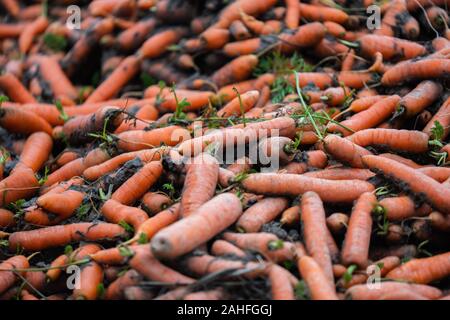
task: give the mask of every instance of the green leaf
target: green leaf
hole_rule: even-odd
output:
[[[124,257],[132,257],[134,254],[132,250],[127,246],[120,246],[118,247],[120,255]]]
[[[170,191],[175,191],[175,188],[172,183],[167,183],[163,184],[162,188],[165,190]]]
[[[435,120],[434,125],[432,129],[431,128],[432,138],[436,140],[441,141],[443,136],[444,136],[445,131],[444,128],[440,122],[436,121]]]
[[[294,290],[296,298],[299,300],[310,300],[310,296],[309,289],[305,281],[304,280],[300,280],[295,286]]]
[[[54,51],[64,51],[67,46],[67,41],[63,36],[51,33],[45,33],[43,37],[44,44],[49,48]]]
[[[81,220],[82,219],[87,216],[87,215],[91,208],[91,205],[89,204],[83,204],[78,208],[76,213],[76,217]]]
[[[0,95],[0,107],[2,103],[5,102],[9,101],[9,98],[8,97],[4,95]]]
[[[74,251],[72,246],[70,245],[66,245],[68,246],[65,246],[64,250],[64,254],[68,256],[72,254],[73,252]]]
[[[0,240],[0,247],[7,247],[5,248],[9,247],[9,241],[7,240]]]
[[[268,244],[268,248],[270,251],[274,251],[283,248],[284,244],[283,240],[279,239],[278,240],[274,240],[269,242]]]
[[[39,179],[38,183],[42,186],[48,179],[49,168],[46,165],[44,171],[44,175],[43,177]]]
[[[129,224],[126,222],[122,220],[120,221],[119,221],[118,225],[119,225],[127,231],[127,232],[132,233],[134,232],[134,228]]]
[[[105,288],[103,283],[101,283],[97,285],[97,295],[100,299],[101,298],[104,296],[105,292]]]
[[[1,166],[2,164],[3,166],[10,157],[10,153],[7,150],[2,147],[0,149],[1,151],[0,162]]]
[[[352,276],[354,272],[357,268],[357,265],[353,264],[348,267],[343,276],[345,283],[349,283],[352,279]]]
[[[63,107],[61,102],[58,99],[56,102],[55,100],[55,105],[60,114],[60,118],[65,122],[70,118],[65,111]]]
[[[138,241],[137,239],[138,244],[145,244],[149,242],[149,240],[147,234],[143,233],[140,233],[139,236]]]
[[[148,74],[144,72],[143,71],[140,75],[140,79],[144,87],[145,88],[146,88],[157,83],[156,79],[152,77]]]

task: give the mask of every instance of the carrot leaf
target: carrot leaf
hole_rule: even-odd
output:
[[[41,185],[42,185],[47,181],[48,177],[49,169],[46,165],[44,169],[44,173],[43,177],[40,178],[38,182],[40,186]]]
[[[343,276],[345,283],[349,283],[352,279],[353,274],[356,269],[357,269],[357,265],[353,264],[346,269],[346,270]]]
[[[55,101],[55,105],[60,114],[60,118],[65,122],[70,118],[65,111],[62,105],[61,101],[57,100]]]
[[[149,242],[149,240],[147,234],[143,233],[140,233],[137,241],[139,245],[140,244],[145,244]]]
[[[43,37],[44,44],[50,49],[54,51],[64,51],[67,46],[67,41],[63,36],[51,33],[45,33]]]
[[[132,257],[134,254],[132,250],[127,246],[119,246],[118,249],[121,256],[126,257]]]
[[[127,232],[132,233],[134,232],[134,228],[129,224],[123,220],[122,220],[120,221],[119,221],[118,225],[119,225],[127,231]]]
[[[310,294],[309,289],[305,281],[304,280],[300,280],[295,286],[294,290],[296,298],[299,300],[310,300]]]
[[[2,103],[5,102],[9,101],[9,98],[8,97],[4,95],[0,95],[0,107]]]
[[[443,146],[442,139],[445,133],[444,127],[442,125],[439,121],[435,121],[434,124],[433,128],[431,130],[431,139],[433,139],[429,141],[429,145],[434,146],[438,148],[442,148]]]
[[[68,256],[72,254],[73,252],[74,251],[72,246],[70,245],[66,245],[64,249],[64,254]]]
[[[81,220],[85,218],[90,210],[91,208],[92,207],[88,204],[83,204],[77,209],[76,214],[77,219]]]
[[[101,298],[104,296],[105,292],[105,288],[103,283],[101,283],[97,285],[97,295],[100,299]]]
[[[274,240],[269,242],[268,244],[268,248],[270,251],[274,251],[283,248],[284,244],[283,240],[279,239],[278,240]]]

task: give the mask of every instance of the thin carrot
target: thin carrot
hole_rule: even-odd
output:
[[[440,183],[420,172],[396,161],[378,156],[363,156],[363,162],[367,167],[373,171],[378,171],[391,178],[406,183],[412,192],[424,194],[427,202],[440,211],[447,213],[450,213],[450,190],[441,187]]]
[[[123,228],[115,224],[103,223],[73,223],[75,224],[70,224],[54,226],[28,231],[20,231],[12,233],[9,238],[9,245],[11,250],[16,250],[18,247],[28,251],[37,251],[52,247],[56,247],[83,240],[93,241],[111,239],[123,236],[125,232]]]
[[[290,174],[257,173],[249,175],[242,183],[245,190],[259,194],[276,195],[295,195],[302,194],[309,191],[313,191],[317,193],[324,202],[350,202],[358,198],[362,193],[372,191],[373,187],[370,183],[359,180],[327,180],[304,177],[300,175]]]
[[[311,297],[314,300],[338,300],[335,290],[334,286],[332,286],[319,265],[313,258],[306,256],[302,256],[298,261],[298,268],[300,273],[302,277],[305,281],[310,291]]]
[[[298,27],[300,19],[300,11],[301,5],[299,0],[287,0],[285,1],[286,5],[286,9],[285,22],[286,26],[290,29],[294,29]]]
[[[372,219],[371,214],[376,204],[376,199],[373,193],[364,193],[359,197],[352,210],[352,213],[350,217],[349,224],[342,249],[341,258],[344,265],[356,264],[363,268],[367,266],[368,262],[369,248],[372,225]]]

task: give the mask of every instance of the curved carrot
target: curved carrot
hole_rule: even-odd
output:
[[[190,251],[211,238],[236,221],[242,213],[242,207],[239,200],[234,194],[229,193],[225,193],[215,197],[197,209],[195,213],[181,220],[158,232],[151,241],[152,252],[159,257],[170,258],[174,258]],[[195,231],[195,236],[191,234]]]
[[[353,208],[343,246],[341,256],[342,261],[344,265],[356,264],[363,268],[367,266],[368,262],[369,248],[372,225],[372,219],[371,214],[377,202],[376,197],[371,193],[363,193],[358,199]]]
[[[49,20],[44,16],[40,16],[31,23],[25,26],[20,35],[19,40],[19,49],[22,54],[26,54],[29,50],[31,46],[33,41],[37,36],[45,31],[49,24]]]
[[[122,203],[112,199],[108,199],[104,204],[101,209],[103,215],[107,221],[115,223],[125,222],[131,225],[136,230],[148,219],[148,215],[141,209],[121,204]]]

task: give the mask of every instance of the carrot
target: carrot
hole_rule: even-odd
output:
[[[301,5],[299,0],[286,0],[285,2],[286,4],[286,8],[285,23],[288,29],[295,29],[298,27],[300,19],[300,11]]]
[[[209,28],[199,35],[200,42],[200,46],[208,50],[214,50],[221,49],[229,40],[230,36],[230,32],[228,29],[214,28]]]
[[[332,234],[337,235],[343,233],[344,230],[346,230],[348,224],[349,218],[346,214],[342,213],[333,213],[326,218],[326,223],[328,228]]]
[[[153,129],[148,131],[142,130],[132,130],[120,133],[116,136],[119,139],[118,144],[119,149],[126,151],[134,151],[151,148],[155,148],[160,146],[161,143],[170,146],[174,146],[181,142],[190,138],[190,133],[184,128],[177,126],[168,126],[166,127]]]
[[[219,15],[218,20],[212,27],[219,28],[227,28],[234,21],[239,19],[241,12],[253,16],[257,16],[267,11],[276,4],[276,0],[270,0],[258,3],[248,0],[243,0],[238,2],[229,4],[221,11]]]
[[[257,35],[278,34],[281,30],[282,26],[280,21],[276,20],[269,20],[264,22],[256,19],[255,17],[246,14],[242,12],[241,13],[241,19],[245,26],[253,33]]]
[[[444,9],[436,6],[432,6],[427,9],[426,12],[428,19],[431,23],[432,26],[436,29],[441,31],[445,29],[447,24],[449,20],[448,12]]]
[[[308,256],[303,256],[298,260],[297,265],[300,273],[302,277],[306,283],[310,292],[311,298],[314,300],[338,300],[335,290],[334,286],[332,286],[319,265],[314,259]]]
[[[363,156],[363,162],[367,167],[373,171],[379,171],[393,179],[406,183],[411,191],[415,193],[423,193],[427,202],[440,211],[446,213],[450,213],[450,201],[450,190],[445,189],[442,188],[440,183],[420,172],[396,161],[378,156]]]
[[[295,156],[295,151],[292,151],[291,147],[294,142],[290,138],[284,137],[275,136],[261,139],[258,146],[259,152],[259,161],[263,164],[270,164],[274,162],[278,161],[283,164],[291,162]]]
[[[168,283],[179,283],[188,284],[194,282],[194,279],[184,275],[166,266],[161,263],[154,257],[150,248],[148,245],[137,247],[136,254],[130,261],[130,266],[141,274],[145,277],[149,279],[154,281],[158,281]]]
[[[81,204],[83,200],[85,195],[83,192],[72,190],[68,190],[61,193],[48,193],[39,197],[36,202],[40,207],[59,216],[64,219],[70,217],[78,208]]]
[[[94,113],[89,115],[82,115],[74,117],[65,123],[62,129],[62,135],[69,143],[73,145],[87,142],[93,139],[92,134],[98,133],[103,131],[108,132],[114,131],[121,123],[124,117],[121,111],[118,107],[103,107]]]
[[[433,228],[444,232],[448,232],[450,229],[450,219],[448,215],[444,215],[441,213],[436,211],[432,211],[429,216],[430,222]]]
[[[183,300],[217,300],[226,299],[227,295],[222,288],[218,288],[216,289],[205,291],[200,291],[192,293],[186,294],[183,298]]]
[[[183,217],[186,217],[190,215],[213,197],[218,180],[219,168],[217,160],[208,154],[204,153],[193,158],[192,162],[188,164],[186,176],[182,193],[180,210]]]
[[[384,73],[381,80],[381,83],[386,86],[391,86],[398,85],[403,83],[417,80],[434,79],[442,77],[450,73],[450,63],[447,59],[431,58],[430,59],[410,60],[397,64]]]
[[[294,259],[296,252],[296,246],[289,242],[283,242],[275,235],[271,233],[260,232],[256,233],[239,233],[225,232],[222,237],[227,241],[230,242],[243,250],[255,251],[264,256],[267,260],[275,262],[281,262]]]
[[[404,116],[408,118],[412,117],[418,114],[434,102],[441,94],[443,89],[441,84],[433,81],[426,80],[419,83],[415,89],[414,89],[400,100],[399,106],[400,110],[398,113],[403,114],[404,112]]]
[[[450,168],[440,167],[427,166],[419,169],[417,170],[428,176],[441,183],[445,182],[450,176]]]
[[[207,105],[209,101],[213,95],[213,92],[207,91],[197,91],[181,89],[176,89],[175,93],[171,90],[167,89],[161,91],[160,97],[161,103],[156,105],[159,109],[166,110],[174,112],[177,108],[177,98],[179,102],[185,99],[189,104],[189,105],[184,108],[183,111],[196,111]]]
[[[117,44],[121,50],[126,51],[130,51],[135,49],[142,45],[149,33],[155,28],[156,24],[156,20],[152,18],[148,19],[144,19],[138,22],[133,26],[125,30],[118,35],[117,40]]]
[[[3,228],[4,228],[16,225],[15,224],[14,215],[14,213],[6,209],[0,208],[0,227]]]
[[[414,42],[393,37],[374,34],[369,34],[363,36],[356,41],[359,46],[359,48],[357,52],[366,57],[372,57],[376,52],[380,52],[383,56],[384,61],[393,59],[400,60],[404,60],[411,59],[426,53],[426,49],[421,45]]]
[[[388,281],[389,282],[383,282],[376,284],[371,285],[367,284],[362,284],[354,286],[346,291],[346,299],[357,300],[374,300],[379,299],[385,294],[394,292],[400,290],[407,290],[429,299],[436,299],[442,296],[442,292],[438,289],[430,286],[404,283]]]
[[[34,38],[45,31],[49,24],[49,21],[46,16],[40,16],[31,23],[25,26],[22,31],[19,38],[19,49],[22,54],[26,54],[30,49],[32,45]]]
[[[341,168],[334,168],[330,169],[326,169],[317,171],[308,172],[304,174],[305,177],[309,177],[330,180],[367,180],[376,175],[366,169],[346,168],[339,169]]]
[[[6,93],[13,101],[20,103],[36,103],[37,101],[33,96],[27,89],[17,78],[14,74],[7,72],[0,76],[0,89]]]
[[[300,220],[300,207],[298,206],[293,206],[283,211],[281,215],[280,222],[283,225],[287,225],[291,226],[299,222]]]
[[[244,55],[236,58],[219,69],[212,74],[211,79],[217,86],[222,87],[228,84],[237,82],[245,80],[249,77],[253,69],[257,65],[258,61],[257,56],[253,55]]]
[[[363,268],[367,266],[372,225],[372,220],[371,213],[377,203],[375,196],[371,193],[364,193],[359,197],[352,210],[352,213],[350,217],[349,224],[342,249],[341,258],[344,265],[356,264]]]
[[[324,37],[326,33],[326,29],[324,25],[319,22],[313,22],[304,25],[297,28],[294,34],[288,33],[283,33],[278,36],[279,44],[278,48],[284,53],[290,53],[300,48],[305,48],[314,46],[318,44]]]
[[[136,230],[148,219],[148,215],[141,209],[121,204],[121,203],[113,199],[109,199],[103,204],[101,211],[106,220],[110,222],[116,223],[125,222],[131,225]]]
[[[217,112],[217,116],[222,117],[240,116],[244,113],[248,111],[253,107],[254,107],[256,103],[259,98],[259,92],[255,90],[251,90],[246,92],[235,98],[228,103],[222,108]]]
[[[349,17],[344,11],[337,9],[333,8],[306,4],[300,2],[299,6],[300,12],[301,17],[309,21],[319,21],[321,22],[326,21],[330,21],[335,22],[339,24],[345,24]]]
[[[86,103],[92,103],[105,101],[112,98],[119,92],[122,87],[126,84],[136,75],[139,70],[140,66],[139,65],[140,61],[137,56],[133,55],[128,57],[122,61],[117,69],[115,69],[113,73],[90,95],[86,101]]]
[[[274,220],[283,210],[287,208],[288,204],[287,199],[283,198],[265,198],[255,204],[245,211],[240,217],[236,223],[236,228],[245,232],[258,232],[264,224]]]
[[[383,199],[379,201],[379,205],[383,207],[385,211],[387,218],[391,221],[400,221],[410,217],[419,216],[424,216],[430,213],[431,209],[428,205],[424,205],[417,207],[414,202],[410,197],[406,196],[400,196],[398,197],[388,197]]]
[[[9,245],[11,250],[16,250],[18,247],[28,251],[37,251],[52,247],[56,247],[83,240],[96,241],[103,239],[110,239],[123,236],[125,232],[122,227],[114,224],[104,223],[73,223],[75,224],[70,224],[54,226],[27,231],[20,231],[12,233],[9,238]]]
[[[0,278],[0,293],[2,294],[12,286],[13,286],[17,278],[16,273],[12,270],[17,269],[23,269],[29,267],[29,263],[26,257],[20,255],[16,255],[0,263]]]
[[[385,129],[378,128],[376,129],[367,129],[359,131],[348,137],[349,140],[358,145],[364,147],[371,145],[386,145],[392,149],[400,151],[415,153],[420,153],[428,151],[428,135],[419,131],[407,130]]]
[[[99,293],[98,287],[103,281],[103,270],[101,266],[94,262],[89,262],[87,265],[83,266],[80,275],[80,288],[74,289],[73,294],[74,298],[78,300],[97,300]]]
[[[436,112],[428,123],[423,130],[427,135],[432,136],[433,129],[435,126],[435,121],[439,122],[444,129],[444,132],[440,139],[445,139],[448,135],[450,132],[450,119],[448,115],[450,111],[450,98],[447,98],[446,100],[441,106],[437,112]]]
[[[327,126],[329,131],[337,131],[342,133],[345,135],[349,135],[351,132],[343,127],[349,128],[354,131],[359,131],[365,129],[371,128],[375,126],[380,123],[387,118],[394,112],[397,105],[401,98],[397,95],[387,97],[377,102],[368,109],[364,111],[358,113],[353,116],[349,119],[341,122],[341,127],[333,123]]]
[[[285,270],[277,265],[271,265],[268,269],[268,279],[270,283],[271,287],[271,295],[273,300],[294,300],[294,293],[293,288],[289,282],[289,278],[284,271]]]
[[[7,178],[3,179],[0,183],[0,191],[1,195],[0,200],[0,206],[2,207],[8,204],[16,201],[23,198],[27,198],[31,196],[36,192],[39,187],[39,183],[37,179],[34,174],[33,170],[23,167],[11,173]]]
[[[238,20],[237,20],[230,24],[229,30],[232,37],[237,40],[242,40],[247,39],[251,37],[250,31],[247,28],[242,21]]]
[[[187,32],[186,28],[180,27],[174,27],[157,33],[149,38],[145,41],[137,52],[137,59],[141,60],[145,58],[155,58],[163,54],[170,45],[175,44],[184,36]]]
[[[328,233],[323,205],[322,201],[316,193],[312,192],[307,192],[302,195],[301,206],[301,211],[302,231],[303,231],[306,248],[311,257],[318,263],[327,279],[329,280],[330,284],[334,284],[330,252],[327,244],[326,233]]]
[[[110,159],[91,166],[82,170],[84,170],[82,173],[85,178],[92,181],[97,179],[102,176],[118,168],[122,165],[128,161],[132,160],[137,157],[141,159],[144,162],[155,161],[160,160],[161,156],[166,153],[166,149],[156,148],[153,149],[123,153],[114,157]]]
[[[123,184],[112,194],[111,199],[115,200],[120,203],[125,205],[129,205],[133,203],[138,199],[142,197],[149,188],[158,180],[162,173],[162,164],[158,161],[152,161],[144,166]]]
[[[112,32],[114,28],[114,22],[112,18],[104,18],[106,19],[95,20],[89,27],[82,35],[67,54],[64,57],[61,62],[63,68],[69,76],[73,75],[77,69],[80,64],[83,63],[88,56],[92,48],[91,43],[97,43],[103,36],[108,34]]]
[[[187,269],[195,274],[200,275],[205,275],[232,269],[237,270],[241,269],[245,269],[246,272],[239,276],[251,279],[265,275],[267,271],[266,270],[267,268],[265,264],[251,261],[247,262],[238,260],[226,259],[223,257],[217,257],[206,254],[201,255],[193,256],[186,259],[186,265]]]
[[[181,220],[158,232],[151,241],[152,252],[159,257],[170,258],[174,258],[190,251],[211,238],[236,221],[242,213],[242,207],[238,198],[234,195],[230,193],[223,193],[210,200],[200,207],[188,217]],[[196,236],[188,236],[194,231]],[[223,206],[221,211],[216,209]],[[222,204],[227,203],[225,207]]]
[[[370,183],[358,180],[327,180],[304,177],[300,175],[290,174],[256,173],[258,174],[252,174],[241,183],[246,191],[259,194],[274,195],[295,195],[302,194],[308,191],[313,191],[317,193],[324,202],[350,202],[358,198],[362,193],[372,191],[373,187]]]
[[[13,133],[17,133],[28,134],[40,131],[47,132],[50,136],[52,133],[52,129],[49,123],[39,116],[29,111],[18,108],[16,108],[5,106],[0,107],[0,126]]]
[[[3,6],[7,11],[8,13],[14,17],[17,17],[19,14],[21,9],[19,4],[17,0],[2,0],[1,2]]]
[[[242,250],[229,242],[220,239],[213,242],[211,249],[211,253],[216,256],[229,256],[231,255],[242,258],[246,257],[246,253]]]
[[[142,281],[142,277],[137,271],[133,270],[129,270],[124,274],[110,284],[107,289],[105,293],[105,299],[110,300],[118,300],[123,299],[124,295],[124,290],[128,287],[132,286],[137,285]]]
[[[36,172],[40,169],[48,158],[51,152],[53,146],[53,142],[50,136],[43,132],[37,132],[30,135],[26,141],[19,159],[19,163],[15,166],[14,171],[24,166],[29,168]]]
[[[172,199],[168,196],[164,194],[153,192],[148,192],[142,197],[141,202],[141,206],[143,210],[147,212],[150,216],[152,216],[158,213],[172,205]]]
[[[408,281],[420,284],[426,284],[447,277],[450,273],[450,266],[449,261],[450,253],[447,252],[426,258],[418,259],[414,259],[404,264],[389,272],[386,276],[387,278],[391,279]]]

